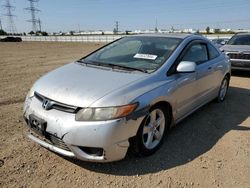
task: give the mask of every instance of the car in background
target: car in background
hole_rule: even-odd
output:
[[[0,42],[22,42],[22,38],[20,37],[7,37],[0,39]]]
[[[226,44],[227,43],[229,39],[227,38],[219,38],[215,39],[211,39],[211,40],[214,44],[215,46],[219,48]]]
[[[250,71],[250,33],[238,33],[240,34],[235,34],[228,42],[228,43],[220,48],[220,49],[228,55],[230,59],[231,65],[233,70],[246,70]]]
[[[41,77],[32,87],[26,98],[24,106],[24,118],[29,128],[28,138],[46,148],[62,155],[86,161],[105,162],[120,160],[124,158],[129,147],[137,154],[141,156],[151,155],[159,149],[169,129],[202,106],[215,99],[220,103],[224,100],[228,89],[230,78],[230,66],[229,59],[222,53],[207,39],[199,35],[170,34],[166,35],[156,34],[152,35],[140,35],[124,37],[105,46],[74,62],[61,67]]]

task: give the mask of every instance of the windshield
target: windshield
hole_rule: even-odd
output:
[[[250,35],[237,35],[233,37],[228,41],[229,46],[230,45],[250,45]]]
[[[100,63],[97,65],[116,65],[116,68],[127,67],[131,70],[142,70],[149,73],[154,71],[160,67],[168,58],[182,40],[178,38],[156,37],[137,36],[135,37],[126,37],[119,40],[103,48],[81,60],[82,61],[88,63]]]

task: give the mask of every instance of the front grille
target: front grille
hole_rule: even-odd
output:
[[[45,142],[54,146],[62,149],[67,151],[71,151],[63,141],[63,140],[54,135],[50,134],[51,133],[46,132],[45,136],[42,136],[33,131],[31,131],[32,135],[33,135],[41,140],[45,141]]]
[[[227,53],[227,55],[228,55],[230,59],[245,59],[250,60],[250,53]]]
[[[50,103],[49,109],[48,107],[46,110],[55,109],[61,111],[72,113],[76,113],[78,111],[78,107],[73,106],[61,103],[54,100],[52,100],[36,92],[34,92],[34,96],[41,102],[44,103],[45,101]]]
[[[250,68],[250,62],[243,62],[239,60],[231,60],[231,63],[232,67],[239,67],[246,68]]]

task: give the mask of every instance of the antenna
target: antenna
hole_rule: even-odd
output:
[[[11,5],[10,0],[6,0],[6,4],[3,5],[3,6],[6,10],[6,14],[3,15],[7,17],[8,27],[7,31],[11,34],[14,34],[16,32],[16,28],[15,26],[13,17],[14,17],[16,16],[12,14],[12,11],[16,10],[15,9],[15,7]],[[2,23],[1,26],[2,28]]]
[[[37,23],[40,23],[41,24],[40,18],[39,20],[37,19],[36,18],[36,13],[39,12],[40,12],[40,10],[34,7],[36,6],[34,4],[40,0],[26,0],[30,2],[30,7],[25,8],[25,10],[28,10],[31,14],[31,19],[26,21],[33,23],[32,24],[32,31],[35,32],[37,31]]]

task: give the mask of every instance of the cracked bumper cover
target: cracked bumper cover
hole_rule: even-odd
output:
[[[137,118],[132,118],[128,119],[124,118],[115,120],[102,121],[88,122],[83,122],[75,121],[75,114],[60,111],[52,109],[47,111],[43,109],[41,103],[34,96],[26,100],[24,110],[24,117],[28,119],[30,114],[32,114],[46,121],[47,125],[46,132],[55,136],[59,138],[66,144],[70,151],[64,150],[37,137],[33,133],[28,133],[28,137],[33,141],[48,149],[52,151],[68,157],[71,157],[86,161],[105,162],[115,161],[120,160],[124,158],[127,152],[129,145],[128,139],[136,135],[138,129],[143,118],[142,116]],[[80,147],[84,147],[103,148],[103,155],[99,156],[91,155],[87,153],[80,149]]]

